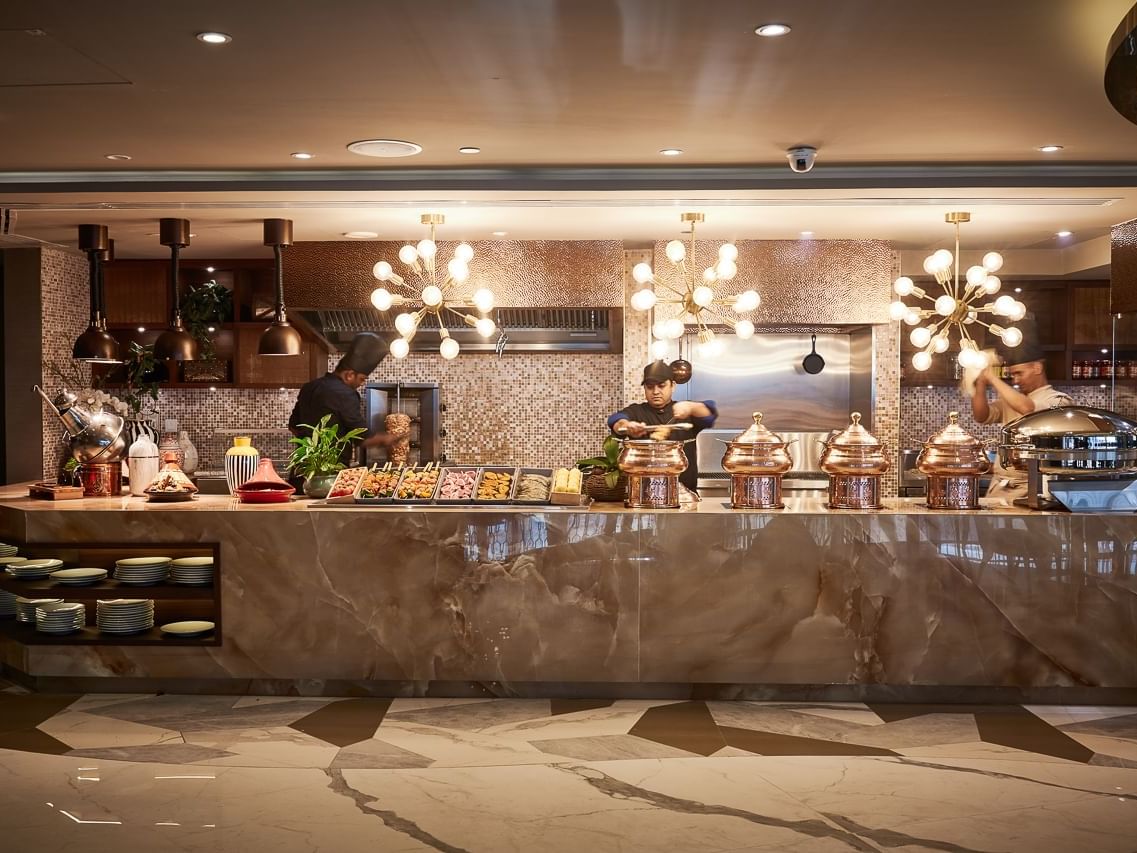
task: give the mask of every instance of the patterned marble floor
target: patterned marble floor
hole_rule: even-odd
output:
[[[46,851],[338,851],[814,851],[1137,851],[1137,708],[948,706],[662,701],[371,699],[147,695],[40,696],[0,682],[0,849]]]

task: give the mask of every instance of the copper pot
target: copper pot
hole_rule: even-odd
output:
[[[792,469],[793,463],[787,449],[789,443],[762,425],[762,412],[754,412],[752,416],[755,423],[743,433],[728,442],[724,442],[727,446],[722,461],[723,469],[733,474],[776,475],[783,475]]]
[[[819,462],[821,470],[832,475],[882,475],[890,469],[890,463],[885,454],[885,447],[860,424],[861,414],[854,411],[851,415],[851,425],[842,432],[824,442],[825,448],[821,455]]]
[[[633,440],[623,440],[623,446],[617,460],[620,470],[630,475],[678,475],[686,470],[688,463],[683,447],[683,441],[641,439]]]
[[[986,473],[992,468],[986,453],[986,443],[973,436],[958,425],[959,412],[950,412],[949,424],[925,443],[917,461],[917,469],[929,476],[978,476]]]

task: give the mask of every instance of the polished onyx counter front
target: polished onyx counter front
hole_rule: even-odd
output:
[[[506,693],[533,685],[672,685],[740,685],[738,695],[753,695],[755,685],[927,685],[1036,688],[1137,688],[1137,515],[1077,515],[992,509],[976,512],[931,512],[915,501],[892,501],[883,512],[828,511],[820,501],[795,500],[787,511],[732,511],[710,500],[691,510],[629,511],[615,505],[590,509],[441,507],[315,508],[301,502],[278,507],[247,507],[217,496],[182,505],[154,505],[126,498],[55,505],[0,494],[0,539],[22,542],[220,542],[225,636],[219,647],[3,646],[6,664],[31,676],[257,680],[318,691],[320,684],[392,682],[422,691],[439,684],[478,683]]]

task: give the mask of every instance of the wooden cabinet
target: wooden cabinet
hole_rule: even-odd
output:
[[[104,288],[107,317],[110,324],[135,325],[154,325],[167,323],[169,313],[168,296],[168,266],[149,261],[117,261],[104,266]]]

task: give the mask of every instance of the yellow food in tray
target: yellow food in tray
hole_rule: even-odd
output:
[[[402,500],[424,499],[428,500],[433,497],[439,476],[439,469],[435,469],[427,471],[408,471],[399,485],[396,497]]]
[[[475,499],[483,501],[503,501],[509,499],[513,483],[513,475],[506,472],[485,471],[476,493]]]
[[[572,494],[579,494],[581,490],[582,478],[582,472],[578,469],[559,468],[555,473],[553,481],[553,492]]]

